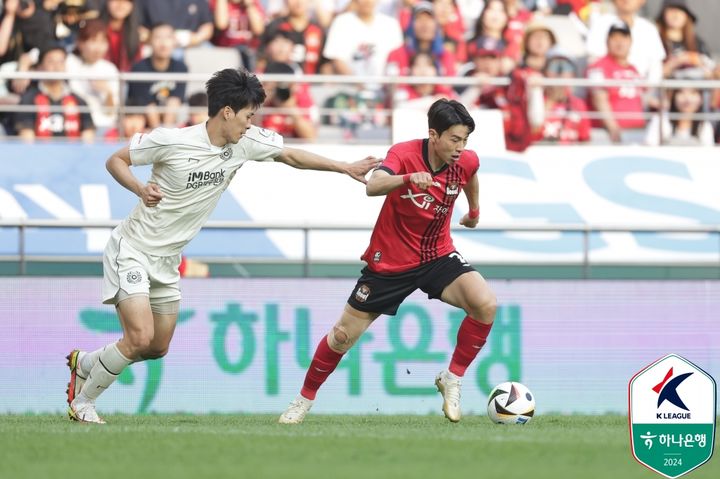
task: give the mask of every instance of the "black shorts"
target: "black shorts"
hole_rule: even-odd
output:
[[[362,275],[357,282],[348,300],[348,304],[359,311],[391,315],[395,315],[401,303],[418,288],[427,294],[430,299],[439,298],[446,287],[462,274],[475,270],[459,253],[453,252],[416,268],[397,274],[381,274],[373,272],[366,267],[361,270]]]

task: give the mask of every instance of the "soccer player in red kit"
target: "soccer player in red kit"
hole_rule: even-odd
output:
[[[301,423],[312,406],[318,390],[345,354],[380,314],[394,315],[405,298],[419,288],[431,299],[435,298],[464,310],[466,314],[457,334],[457,344],[448,368],[437,375],[435,383],[443,398],[443,412],[450,421],[457,422],[461,419],[460,400],[461,378],[486,341],[495,317],[496,298],[483,277],[455,250],[450,234],[450,223],[454,204],[461,191],[465,193],[470,210],[459,223],[471,229],[478,224],[479,210],[478,156],[473,151],[465,150],[468,137],[476,127],[473,120],[463,105],[454,100],[440,99],[431,106],[428,113],[429,138],[400,143],[391,147],[384,161],[373,173],[365,189],[369,196],[387,195],[373,231],[369,245],[362,258],[367,264],[351,294],[339,320],[319,343],[299,394],[280,417],[279,422],[289,424]]]

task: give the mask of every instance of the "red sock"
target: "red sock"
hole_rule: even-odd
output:
[[[328,377],[335,369],[343,355],[332,350],[327,343],[327,335],[320,340],[311,363],[306,375],[303,386],[301,390],[301,395],[307,399],[314,400],[318,390]]]
[[[466,370],[485,343],[488,335],[492,327],[492,323],[488,324],[481,323],[467,316],[466,316],[461,324],[457,334],[457,344],[455,348],[449,368],[450,372],[458,376],[464,376]]]

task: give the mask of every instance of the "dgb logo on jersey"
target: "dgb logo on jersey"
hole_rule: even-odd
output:
[[[700,368],[686,359],[674,354],[670,354],[645,367],[632,378],[629,384],[629,415],[632,452],[637,461],[656,472],[670,478],[679,477],[707,462],[712,454],[714,442],[716,414],[716,385],[714,379]]]

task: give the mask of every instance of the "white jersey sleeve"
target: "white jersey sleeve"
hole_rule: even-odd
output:
[[[134,166],[148,165],[165,160],[170,152],[170,147],[176,146],[173,133],[170,133],[177,130],[162,128],[157,128],[149,133],[137,133],[132,137],[129,147],[129,152],[131,161]]]
[[[274,131],[254,126],[252,126],[245,134],[242,139],[241,144],[244,150],[246,159],[252,161],[271,161],[281,153],[283,148],[283,137]]]

